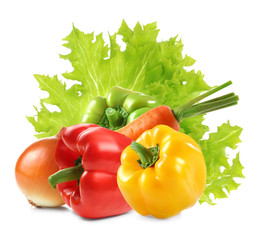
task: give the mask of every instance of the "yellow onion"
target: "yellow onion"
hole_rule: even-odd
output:
[[[41,139],[35,142],[28,147],[21,155],[16,163],[15,172],[16,179],[18,186],[31,205],[38,207],[56,207],[65,204],[60,194],[57,190],[53,190],[49,184],[48,177],[59,170],[55,160],[55,151],[58,140],[60,135],[64,128],[55,136]]]

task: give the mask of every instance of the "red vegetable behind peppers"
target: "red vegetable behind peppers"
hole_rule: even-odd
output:
[[[88,218],[99,218],[121,214],[131,210],[129,206],[125,201],[117,185],[117,171],[120,164],[120,159],[121,153],[132,141],[128,138],[114,131],[92,124],[79,124],[67,128],[63,132],[57,145],[55,158],[57,163],[61,170],[49,177],[49,182],[54,189],[57,183],[57,187],[61,194],[65,203],[73,209],[80,216]]]

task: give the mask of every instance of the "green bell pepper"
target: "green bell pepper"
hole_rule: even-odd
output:
[[[136,92],[119,87],[113,87],[108,93],[106,98],[99,96],[92,99],[87,106],[84,115],[83,122],[88,123],[93,123],[112,130],[116,130],[121,128],[135,119],[144,113],[155,107],[160,105],[154,97],[140,93],[141,92]]]

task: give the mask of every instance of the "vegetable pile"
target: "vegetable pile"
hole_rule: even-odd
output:
[[[40,139],[56,135],[62,127],[66,127],[59,141],[65,143],[67,134],[75,128],[91,128],[98,127],[99,131],[105,130],[102,141],[106,142],[106,136],[117,135],[128,139],[124,148],[117,148],[120,152],[132,142],[133,149],[141,149],[135,143],[154,127],[165,125],[180,132],[192,139],[202,152],[205,161],[206,175],[204,188],[193,196],[198,196],[187,202],[184,208],[195,203],[199,199],[200,203],[206,202],[212,205],[216,203],[215,199],[228,197],[227,193],[238,188],[239,184],[234,179],[244,177],[242,171],[243,167],[240,162],[238,152],[231,165],[226,151],[228,147],[236,152],[242,129],[238,126],[231,126],[228,121],[217,128],[217,132],[209,132],[209,128],[203,122],[206,113],[217,110],[237,104],[238,98],[235,94],[231,93],[202,102],[203,99],[228,86],[233,82],[229,81],[216,87],[210,87],[203,79],[202,72],[186,69],[194,65],[195,60],[188,56],[183,54],[183,45],[177,36],[158,43],[157,38],[159,31],[154,23],[141,26],[138,22],[132,31],[124,20],[117,33],[109,36],[109,44],[105,43],[102,34],[96,35],[83,33],[74,26],[72,32],[66,37],[64,46],[71,52],[60,57],[71,62],[74,71],[64,73],[60,76],[35,75],[41,90],[48,92],[49,96],[40,100],[40,108],[35,107],[37,114],[33,116],[27,117],[37,133],[36,137]],[[72,150],[72,159],[65,164],[64,159],[59,158],[59,142],[56,149],[56,160],[61,170],[49,178],[51,184],[58,185],[58,189],[61,193],[64,201],[70,206],[75,204],[75,210],[79,215],[87,217],[101,217],[119,214],[129,210],[124,201],[119,200],[118,204],[111,206],[112,212],[106,212],[106,206],[103,213],[96,213],[85,206],[83,211],[78,211],[80,198],[72,189],[81,188],[81,183],[86,181],[78,179],[85,170],[93,171],[100,170],[100,166],[92,170],[86,162],[84,169],[81,169],[84,159],[76,160],[83,155],[84,147],[74,147],[69,144],[64,144]],[[62,170],[67,167],[80,171],[77,178],[72,177]],[[94,196],[84,197],[84,201],[94,203],[100,190],[92,189]],[[118,163],[112,166],[111,174],[115,175],[120,163],[119,156],[114,159]],[[128,190],[120,188],[125,199],[136,211],[134,206],[127,200]],[[169,215],[159,211],[155,217],[168,217]],[[50,111],[50,104],[58,107],[59,111]],[[118,171],[118,186],[125,186],[121,180]],[[66,175],[71,182],[60,181]],[[110,186],[116,186],[116,177]],[[93,123],[89,125],[80,125],[83,123]],[[208,139],[202,137],[207,133]],[[173,214],[178,213],[174,207]],[[165,115],[158,117],[160,112]],[[143,166],[146,172],[149,168]],[[68,87],[69,82],[73,85]],[[155,146],[144,146],[150,148]],[[151,155],[150,150],[147,155]]]

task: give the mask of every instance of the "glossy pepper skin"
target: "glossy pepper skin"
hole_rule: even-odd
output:
[[[81,157],[82,172],[78,184],[77,180],[70,181],[57,184],[57,187],[65,203],[69,206],[79,215],[86,218],[101,218],[121,214],[131,210],[130,206],[125,201],[117,185],[117,171],[120,164],[120,157],[122,150],[131,143],[130,139],[120,134],[93,124],[79,124],[66,128],[63,132],[58,142],[55,155],[56,161],[61,170],[76,166],[79,157]]]
[[[116,130],[124,126],[138,117],[149,110],[159,105],[159,104],[154,97],[143,94],[139,92],[134,92],[117,86],[112,88],[111,89],[106,98],[99,96],[92,99],[89,103],[84,113],[83,122],[97,124],[104,127],[114,130]]]
[[[164,125],[159,125],[145,132],[136,141],[147,149],[159,145],[159,153],[156,162],[151,166],[144,169],[137,161],[142,156],[128,146],[122,153],[121,158],[122,164],[118,171],[117,179],[119,187],[125,199],[134,210],[143,215],[151,215],[157,218],[167,218],[177,214],[183,210],[194,205],[204,191],[206,180],[206,168],[204,158],[199,146],[192,138],[169,127]]]

